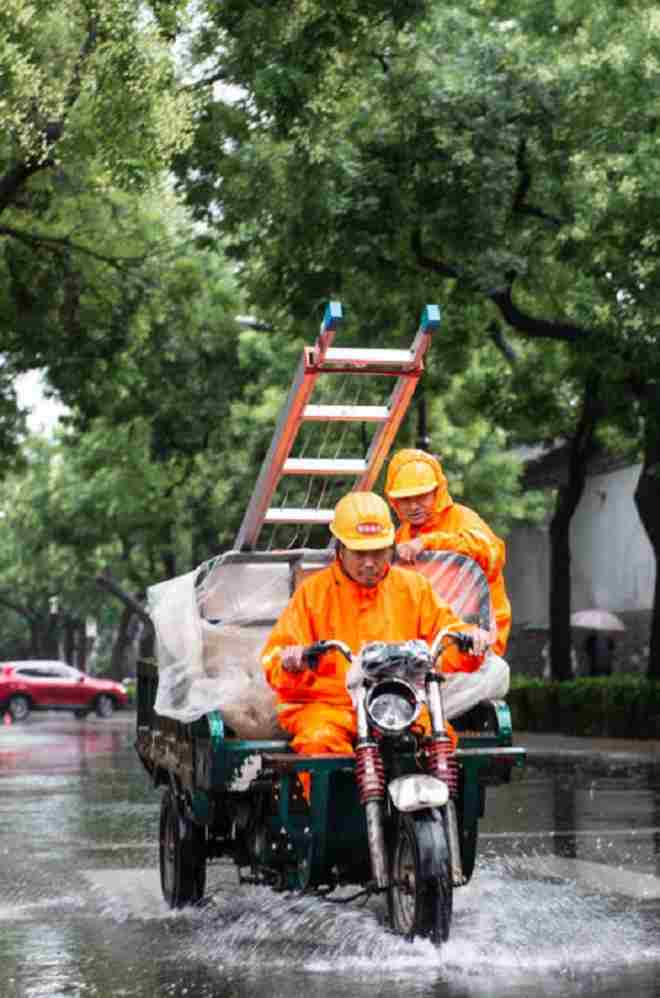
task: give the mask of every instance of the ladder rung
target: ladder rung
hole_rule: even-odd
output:
[[[362,459],[323,459],[291,458],[284,463],[283,474],[294,475],[362,475],[366,469],[366,462]]]
[[[413,365],[415,359],[413,353],[409,350],[400,350],[353,348],[328,348],[323,361],[322,370],[334,367],[347,367],[367,371],[372,368],[381,368],[404,369]]]
[[[385,422],[389,414],[388,406],[354,405],[307,405],[304,411],[304,417],[305,421],[329,422]]]
[[[334,510],[295,508],[269,508],[264,519],[266,523],[287,524],[328,524],[332,521],[334,514]]]

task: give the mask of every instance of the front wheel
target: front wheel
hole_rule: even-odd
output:
[[[106,694],[102,694],[97,697],[95,708],[97,715],[101,718],[110,718],[114,712],[114,701],[112,697]]]
[[[20,693],[11,698],[8,705],[8,710],[11,717],[14,722],[21,722],[26,720],[30,713],[31,706],[28,698]]]
[[[206,840],[204,827],[196,824],[180,812],[176,799],[172,791],[168,789],[164,794],[161,802],[159,855],[161,885],[163,896],[170,908],[179,908],[189,905],[199,904],[203,899],[206,881]]]
[[[427,937],[437,942],[447,941],[449,934],[452,914],[453,892],[449,846],[444,811],[436,810],[424,810],[408,814],[400,814],[393,844],[388,897],[390,924],[395,932],[409,939],[418,936]]]

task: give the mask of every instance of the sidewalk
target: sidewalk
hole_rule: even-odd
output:
[[[593,761],[606,758],[608,761],[625,763],[636,762],[660,766],[660,740],[639,740],[569,736],[558,733],[539,733],[514,731],[514,744],[526,748],[530,761],[535,758],[588,759]]]

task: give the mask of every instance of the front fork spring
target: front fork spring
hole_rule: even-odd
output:
[[[360,802],[364,804],[372,800],[383,800],[385,792],[385,780],[383,763],[378,746],[375,741],[369,740],[359,741],[356,747],[356,779]]]
[[[434,735],[426,747],[427,764],[429,773],[446,783],[452,797],[456,796],[458,785],[458,766],[454,754],[452,743],[447,735]]]

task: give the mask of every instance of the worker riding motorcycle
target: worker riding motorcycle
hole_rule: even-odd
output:
[[[454,752],[455,741],[449,734],[443,708],[442,685],[445,680],[434,666],[449,642],[466,649],[473,644],[471,635],[442,631],[431,648],[418,639],[399,643],[373,642],[365,646],[349,676],[357,714],[357,738],[355,748],[355,781],[359,802],[364,811],[365,835],[368,856],[362,856],[361,873],[356,878],[355,865],[348,878],[363,882],[367,893],[386,893],[390,925],[395,932],[406,937],[425,936],[439,942],[447,940],[451,925],[453,888],[467,882],[461,866],[459,833],[454,799],[458,791],[459,773]],[[352,663],[351,650],[342,642],[333,640],[314,644],[304,650],[304,658],[312,669],[323,654],[335,649]],[[416,723],[426,708],[431,722],[428,735]]]

